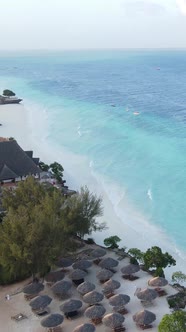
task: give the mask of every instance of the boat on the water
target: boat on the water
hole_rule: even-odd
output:
[[[9,104],[18,104],[23,100],[14,96],[12,97],[4,96],[0,95],[0,105]]]

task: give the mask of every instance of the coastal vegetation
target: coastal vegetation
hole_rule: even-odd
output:
[[[12,90],[6,89],[3,91],[3,96],[8,97],[12,97],[16,95]]]
[[[114,249],[119,247],[118,242],[122,241],[121,240],[117,235],[113,236],[108,237],[110,238],[105,238],[104,241],[104,245],[107,247],[111,249]]]
[[[172,281],[180,284],[181,283],[186,281],[186,274],[185,274],[180,271],[177,271],[173,273],[172,276]]]
[[[63,177],[63,173],[64,169],[62,165],[57,162],[54,162],[49,165],[45,164],[44,162],[40,161],[39,164],[39,168],[40,166],[41,170],[46,172],[50,171],[58,182],[61,183]]]
[[[174,258],[167,252],[163,253],[161,249],[157,246],[154,246],[150,248],[145,252],[143,252],[137,248],[132,248],[128,250],[129,255],[133,257],[133,264],[135,261],[145,266],[143,267],[147,270],[153,269],[152,271],[154,275],[155,276],[164,277],[164,270],[162,270],[168,266],[175,265],[176,265],[176,262]]]
[[[70,197],[64,198],[59,190],[55,188],[48,190],[41,184],[31,177],[29,177],[24,181],[19,183],[16,190],[12,191],[7,189],[3,190],[2,205],[7,212],[0,225],[0,283],[6,283],[21,279],[31,275],[35,276],[36,274],[43,275],[52,267],[60,255],[73,251],[77,245],[74,239],[77,235],[82,237],[86,234],[92,234],[90,232],[104,229],[105,225],[98,222],[95,218],[102,214],[102,199],[89,192],[88,188],[81,188],[80,192]]]
[[[158,327],[158,331],[161,332],[185,332],[186,330],[186,312],[179,310],[180,311],[176,311],[171,314],[168,314],[163,317]]]

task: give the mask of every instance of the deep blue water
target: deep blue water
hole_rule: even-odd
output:
[[[109,180],[121,189],[120,201],[127,199],[149,222],[162,228],[173,238],[178,246],[186,250],[186,211],[185,207],[186,193],[186,51],[88,51],[86,52],[74,52],[6,55],[1,53],[0,60],[0,82],[6,82],[10,85],[3,88],[11,88],[16,91],[18,95],[36,102],[44,109],[47,115],[48,127],[46,135],[48,140],[57,147],[64,146],[70,151],[87,157],[94,172],[100,176],[105,181]]]

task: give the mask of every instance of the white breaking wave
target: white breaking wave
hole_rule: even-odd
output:
[[[153,200],[152,195],[151,189],[149,188],[147,192],[147,195],[151,201]]]
[[[89,163],[89,167],[92,168],[93,168],[94,163],[92,159]]]

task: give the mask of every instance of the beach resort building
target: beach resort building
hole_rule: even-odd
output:
[[[39,158],[33,158],[33,151],[24,151],[14,139],[0,138],[0,184],[2,185],[7,183],[8,184],[24,180],[27,176],[32,175],[37,178],[40,174],[39,162]]]

